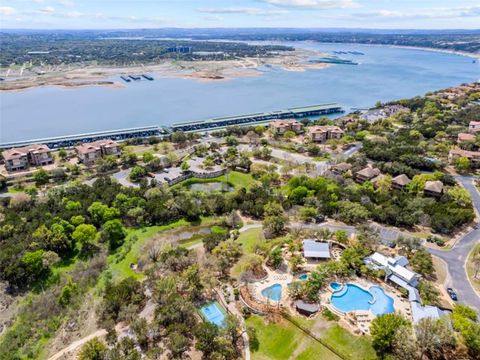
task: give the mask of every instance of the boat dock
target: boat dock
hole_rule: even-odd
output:
[[[297,107],[284,110],[235,116],[213,118],[201,121],[176,123],[171,126],[172,131],[179,131],[190,132],[214,130],[234,125],[255,125],[279,119],[297,118],[301,118],[310,116],[325,115],[344,112],[340,104],[332,103],[330,104],[326,104],[303,107]]]
[[[204,132],[218,130],[230,126],[237,125],[241,125],[245,126],[252,125],[266,124],[273,120],[281,119],[302,118],[306,117],[332,114],[344,112],[342,106],[336,103],[331,103],[302,107],[296,107],[283,110],[226,117],[220,117],[199,121],[177,123],[170,126],[149,126],[132,128],[88,133],[46,138],[5,143],[0,144],[0,148],[6,149],[25,146],[38,143],[45,144],[53,149],[58,148],[69,148],[81,143],[94,141],[107,138],[117,141],[121,141],[133,138],[144,138],[154,136],[162,137],[177,131],[190,132]]]
[[[33,144],[44,144],[52,149],[59,148],[70,148],[80,143],[91,142],[102,139],[108,138],[117,141],[121,141],[133,138],[143,138],[153,136],[161,136],[169,134],[171,132],[168,128],[157,126],[147,126],[143,127],[140,127],[116,130],[105,131],[71,135],[39,139],[28,140],[15,142],[5,143],[0,144],[0,148],[6,149],[9,148],[13,148],[25,146]]]

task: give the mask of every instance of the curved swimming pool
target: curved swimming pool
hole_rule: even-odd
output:
[[[331,303],[335,308],[344,313],[357,310],[370,310],[375,315],[380,315],[394,312],[394,300],[389,296],[385,292],[382,287],[376,286],[370,287],[369,291],[365,290],[357,285],[353,284],[345,284],[346,290],[331,294]]]
[[[262,290],[261,293],[263,296],[268,298],[271,300],[279,302],[281,300],[282,290],[282,285],[277,283],[276,283]]]

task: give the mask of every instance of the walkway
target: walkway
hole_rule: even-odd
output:
[[[469,253],[474,245],[480,242],[480,227],[473,229],[468,233],[459,239],[451,250],[428,249],[429,252],[445,261],[447,265],[449,274],[445,286],[454,288],[458,295],[458,302],[476,308],[480,314],[480,298],[479,294],[475,292],[471,285],[465,270],[465,263]],[[470,192],[475,209],[480,213],[480,194],[473,183],[474,177],[458,176],[455,178],[460,182],[462,186]]]

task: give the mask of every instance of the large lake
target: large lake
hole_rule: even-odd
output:
[[[241,78],[225,81],[201,82],[191,80],[159,78],[152,82],[146,81],[131,83],[124,89],[93,87],[70,89],[47,87],[0,94],[0,143],[21,140],[148,125],[167,125],[174,122],[200,120],[205,118],[283,109],[288,107],[309,105],[331,102],[341,103],[347,110],[353,107],[363,108],[373,106],[376,102],[411,97],[465,82],[480,80],[480,66],[467,57],[435,52],[379,46],[336,44],[325,44],[309,42],[284,43],[327,52],[340,51],[359,51],[366,55],[339,55],[358,62],[359,66],[337,65],[325,69],[291,72],[266,67],[262,76],[251,78]]]

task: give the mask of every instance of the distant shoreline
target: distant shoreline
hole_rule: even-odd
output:
[[[480,59],[480,53],[473,53],[469,52],[452,50],[446,49],[442,49],[426,47],[407,46],[399,45],[383,45],[385,46],[389,46],[397,48],[409,49],[414,50],[419,50],[433,52],[449,54],[467,57],[476,59]],[[373,44],[371,45],[375,45],[377,44]],[[381,44],[378,45],[382,46]]]

